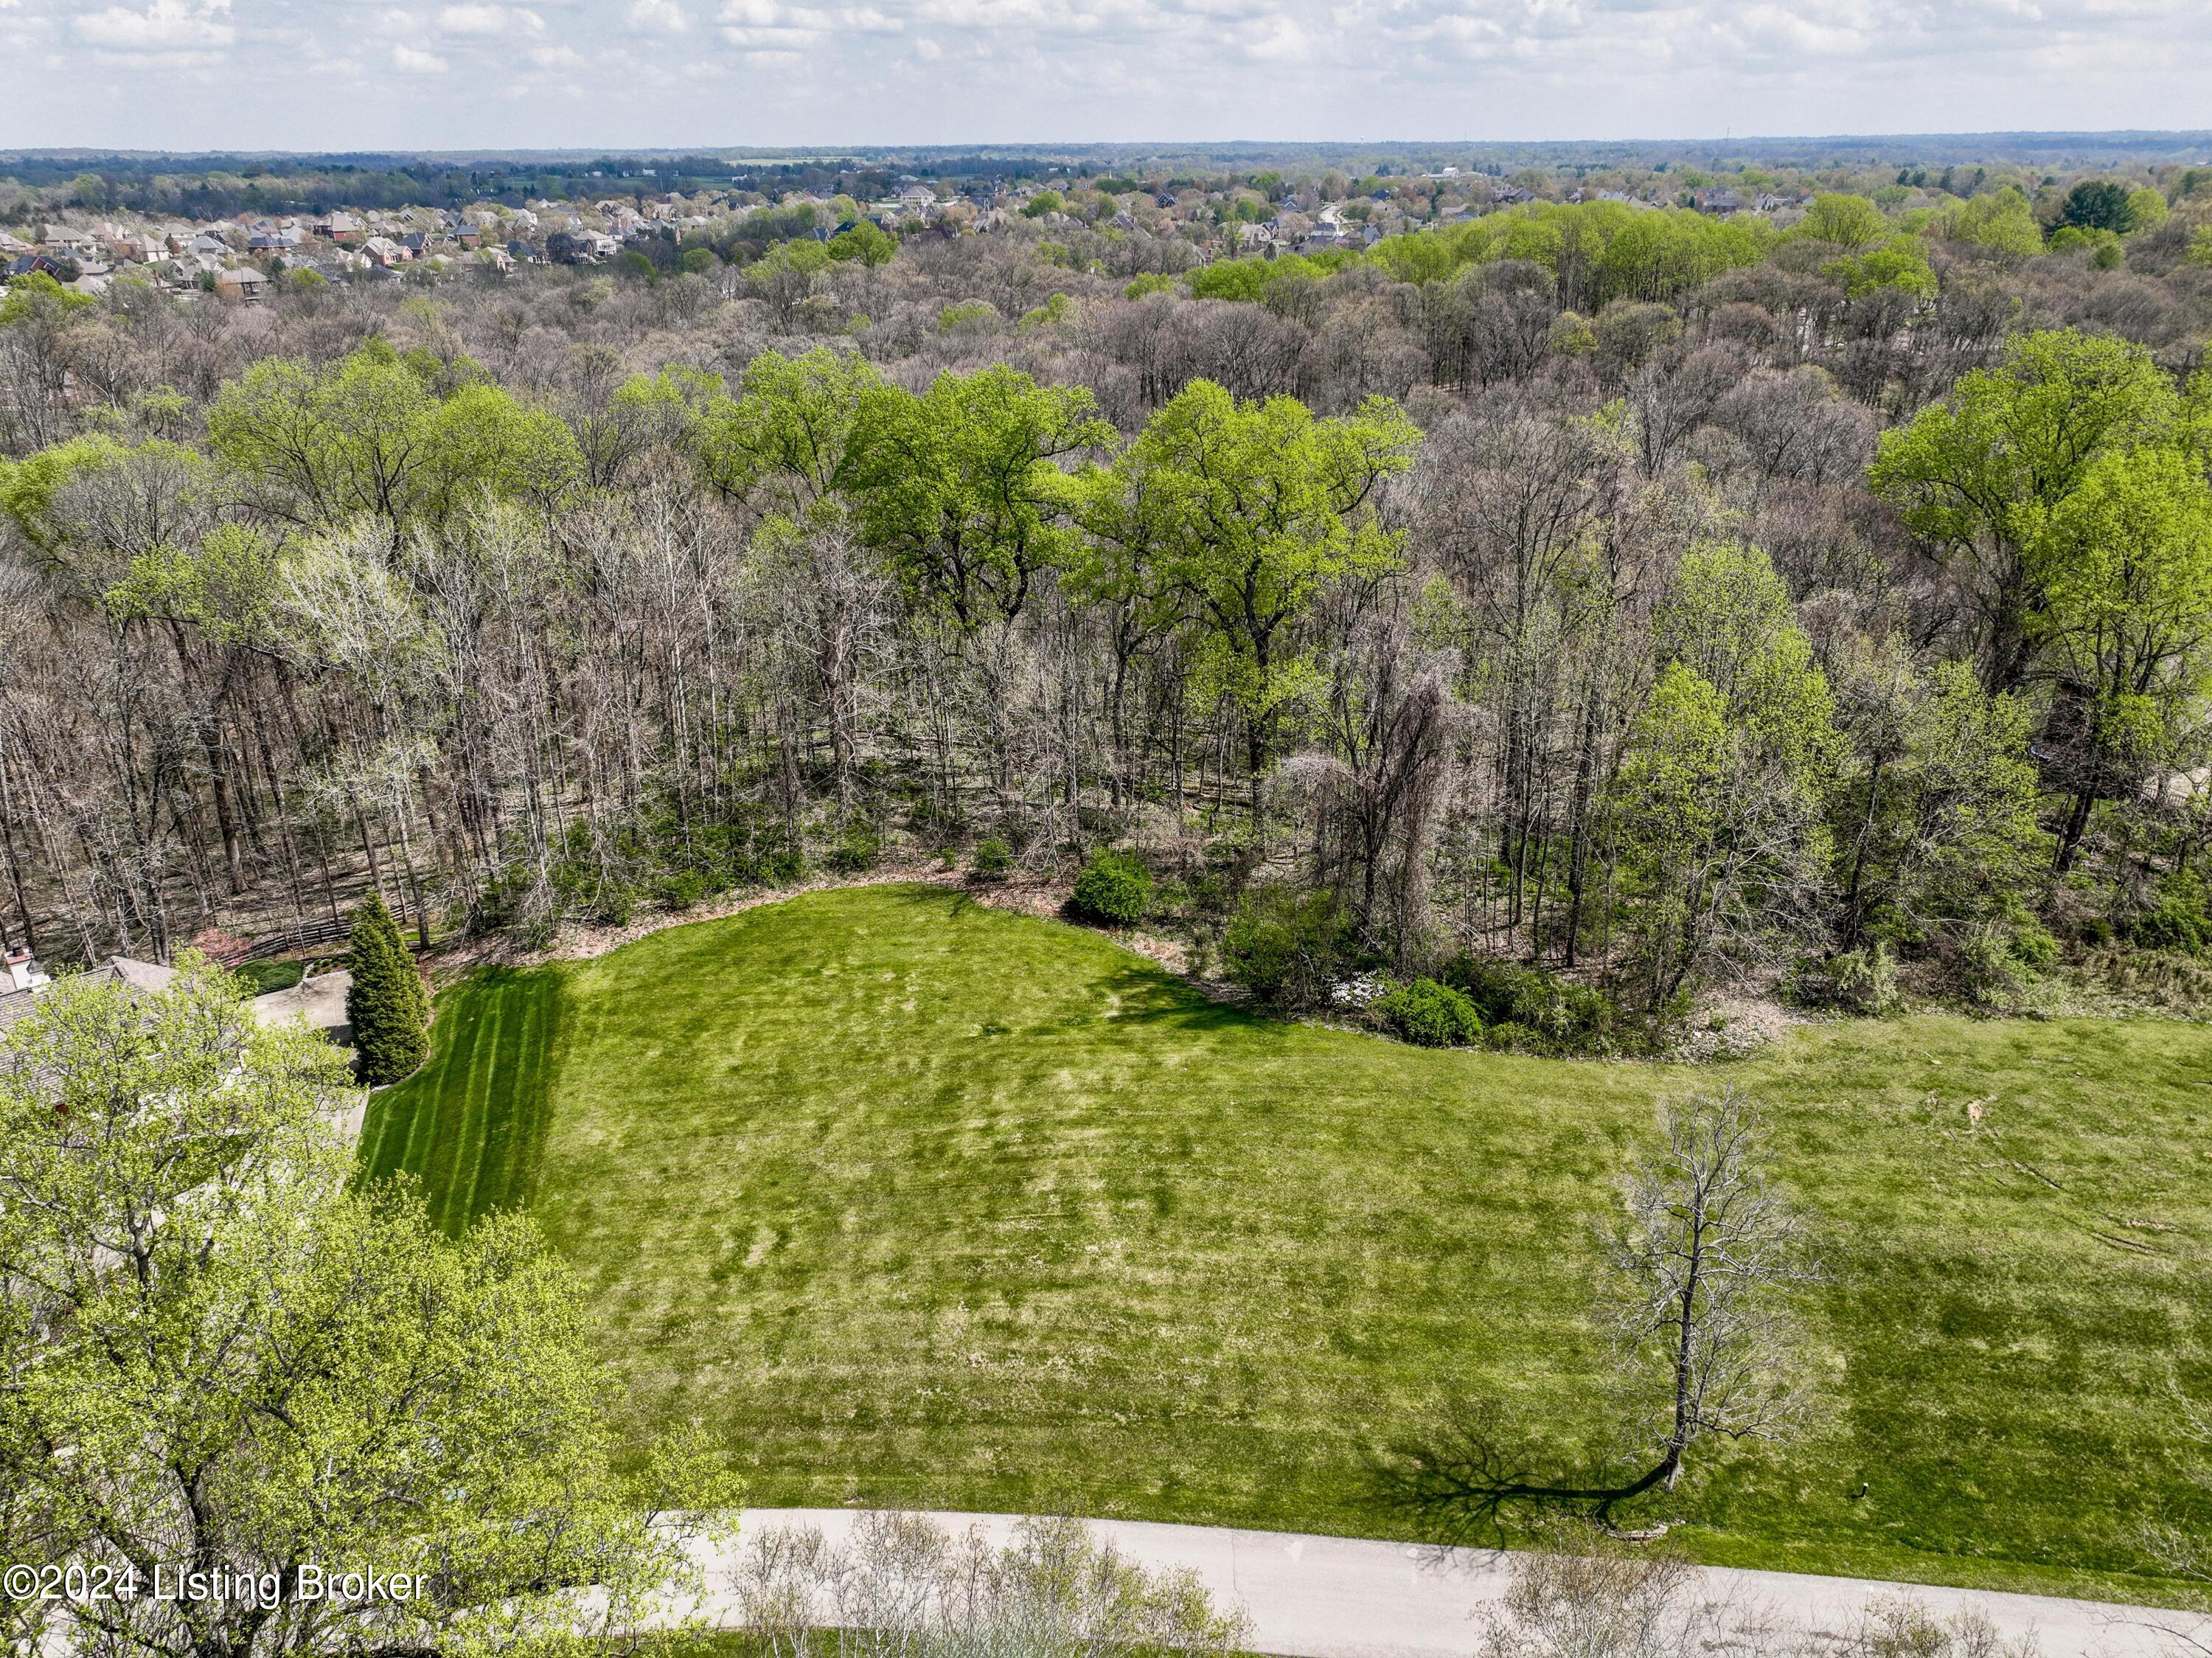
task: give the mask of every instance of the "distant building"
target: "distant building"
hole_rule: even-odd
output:
[[[249,266],[218,271],[214,277],[214,291],[218,298],[233,303],[256,303],[264,298],[270,281],[260,270]]]

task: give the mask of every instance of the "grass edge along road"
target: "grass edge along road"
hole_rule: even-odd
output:
[[[696,1416],[721,1428],[757,1502],[1055,1511],[1392,1537],[1414,1531],[1373,1493],[1372,1463],[1462,1391],[1500,1400],[1530,1460],[1549,1467],[1601,1448],[1611,1418],[1595,1405],[1605,1350],[1582,1316],[1600,1271],[1595,1237],[1665,1094],[1730,1081],[1768,1100],[1781,1170],[1815,1220],[1832,1272],[1808,1305],[1808,1350],[1827,1406],[1802,1442],[1731,1459],[1692,1491],[1685,1545],[1710,1563],[2137,1600],[2188,1600],[2142,1553],[2144,1521],[2212,1522],[2178,1396],[2212,1395],[2206,1284],[2212,1032],[2180,1022],[1914,1019],[1806,1027],[1755,1058],[1707,1070],[1426,1051],[1224,1009],[1097,933],[988,909],[942,888],[879,887],[827,892],[650,936],[594,960],[465,981],[444,994],[430,1065],[373,1105],[363,1153],[372,1171],[413,1169],[447,1222],[499,1201],[527,1203],[578,1271],[637,1429]]]

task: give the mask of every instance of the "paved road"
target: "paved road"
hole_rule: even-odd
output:
[[[1502,1593],[1509,1578],[1504,1561],[1494,1551],[1123,1521],[1091,1521],[1095,1533],[1128,1557],[1152,1566],[1194,1568],[1220,1606],[1242,1606],[1253,1619],[1255,1650],[1286,1658],[1470,1658],[1480,1639],[1477,1611]],[[1803,1627],[1840,1628],[1872,1601],[1905,1594],[1941,1618],[1972,1607],[1985,1613],[2008,1639],[2034,1633],[2045,1658],[2158,1658],[2176,1645],[2151,1619],[2212,1638],[2212,1619],[2079,1600],[1799,1575],[1711,1568],[1707,1578],[1717,1597]],[[748,1535],[785,1526],[814,1526],[835,1544],[848,1533],[858,1510],[757,1509],[746,1511],[742,1528]],[[956,1533],[976,1525],[996,1544],[1011,1538],[1018,1516],[937,1513],[927,1516]],[[735,1551],[709,1566],[717,1612],[735,1622],[734,1599],[725,1591]]]

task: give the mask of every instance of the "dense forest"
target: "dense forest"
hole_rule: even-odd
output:
[[[1720,988],[1870,1011],[1911,996],[2031,1010],[2083,993],[2192,997],[2212,923],[2202,882],[2212,588],[2212,171],[2173,169],[2039,200],[2007,187],[1927,206],[1822,192],[1787,224],[1622,201],[1532,200],[1314,257],[1234,259],[1132,212],[1018,215],[990,235],[921,232],[848,258],[805,239],[697,261],[350,285],[302,276],[255,307],[118,283],[96,301],[28,276],[0,302],[0,839],[8,935],[56,963],[334,919],[372,885],[416,927],[549,941],[562,925],[896,859],[1063,875],[1118,847],[1158,881],[1142,923],[1280,1003],[1325,1005],[1352,984],[1433,978],[1471,997],[1513,1045],[1615,1049],[1668,1043]]]

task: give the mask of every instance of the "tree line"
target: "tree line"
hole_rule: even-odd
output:
[[[1156,924],[1187,933],[1202,966],[1287,953],[1276,994],[1319,995],[1365,963],[1483,986],[1486,963],[1547,974],[1506,1022],[1565,1037],[1568,984],[1599,986],[1627,1029],[1668,1022],[1717,979],[1743,978],[1872,1007],[1906,984],[2011,1004],[2059,957],[2125,941],[2193,949],[2206,926],[2194,871],[2208,575],[2208,380],[2175,345],[2196,312],[2185,221],[2113,272],[2088,249],[2016,257],[1938,237],[1903,250],[1843,204],[1811,235],[1741,253],[1725,223],[1566,208],[1482,220],[1381,259],[1146,283],[1109,268],[1169,256],[1065,227],[904,244],[892,259],[630,282],[580,271],[478,287],[292,290],[251,311],[18,283],[0,308],[6,602],[0,803],[11,934],[52,957],[167,954],[210,927],[275,931],[380,893],[417,929],[551,930],[824,868],[1000,847],[1042,872],[1128,844],[1161,874]],[[1911,253],[1906,280],[1863,281],[1873,260]]]

